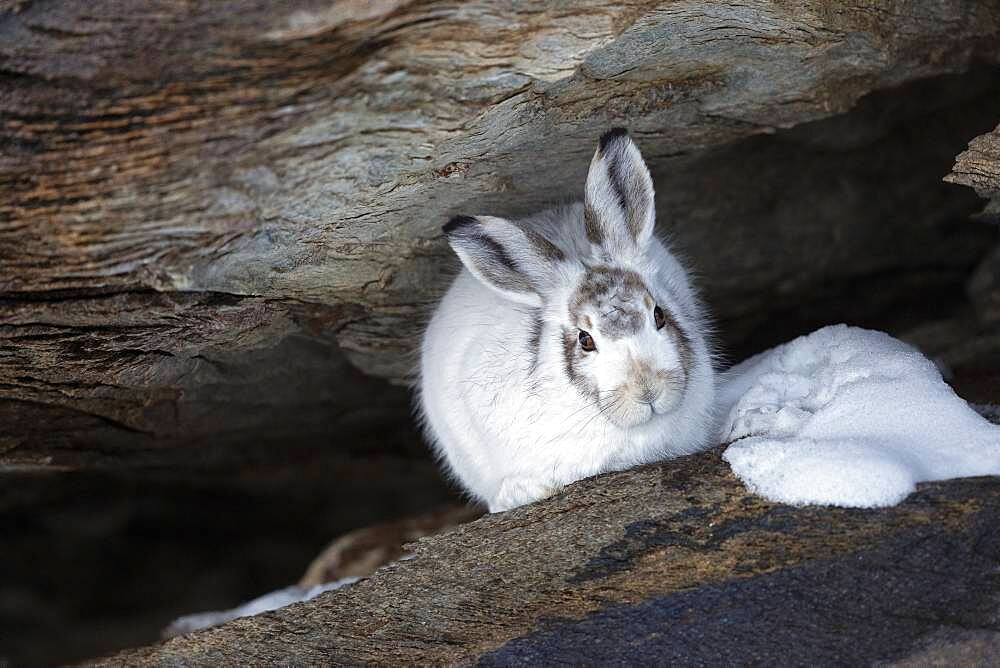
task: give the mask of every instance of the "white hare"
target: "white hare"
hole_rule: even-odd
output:
[[[425,430],[441,458],[464,488],[494,513],[544,498],[569,483],[596,474],[697,451],[710,444],[715,383],[703,309],[680,262],[654,235],[654,186],[638,149],[624,129],[615,129],[603,135],[590,166],[583,203],[548,211],[518,222],[490,216],[458,216],[443,227],[446,238],[465,266],[435,311],[422,342],[419,399]]]

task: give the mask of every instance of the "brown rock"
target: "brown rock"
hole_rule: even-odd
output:
[[[944,181],[968,186],[974,189],[979,196],[990,201],[980,216],[989,220],[1000,221],[1000,125],[992,131],[975,138],[969,143],[967,150],[958,155],[952,172],[945,177]]]
[[[1000,222],[1000,126],[993,131],[974,138],[969,144],[967,150],[957,156],[952,172],[945,177],[944,181],[973,187],[979,196],[990,201],[977,218],[994,223]],[[970,299],[976,309],[976,314],[980,321],[994,325],[1000,321],[1000,246],[997,246],[976,268],[967,284]]]

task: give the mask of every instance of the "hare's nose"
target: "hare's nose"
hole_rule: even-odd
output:
[[[644,403],[653,404],[661,393],[661,390],[653,387],[647,384],[643,386],[639,394],[639,400]]]

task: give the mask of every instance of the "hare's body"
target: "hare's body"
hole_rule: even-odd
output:
[[[707,445],[714,392],[710,354],[704,336],[704,314],[681,265],[659,240],[647,238],[640,253],[598,253],[584,223],[584,204],[549,211],[516,224],[496,219],[464,219],[451,225],[452,241],[469,268],[461,272],[435,312],[422,343],[420,402],[428,435],[454,475],[472,495],[488,503],[491,511],[503,510],[544,497],[568,483],[592,475],[695,451]],[[587,347],[579,350],[585,329],[595,332]],[[524,298],[544,283],[544,299]],[[503,268],[517,265],[518,276],[505,275]],[[552,270],[542,270],[541,260],[551,261]],[[524,229],[531,248],[520,245]],[[653,303],[660,319],[654,324]]]

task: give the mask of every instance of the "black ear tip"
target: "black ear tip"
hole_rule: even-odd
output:
[[[460,229],[466,227],[476,224],[476,219],[473,217],[464,215],[460,215],[452,218],[443,226],[442,230],[445,235],[450,235]]]
[[[600,149],[603,153],[609,143],[619,138],[628,137],[628,130],[622,127],[614,127],[602,135],[599,142]]]

